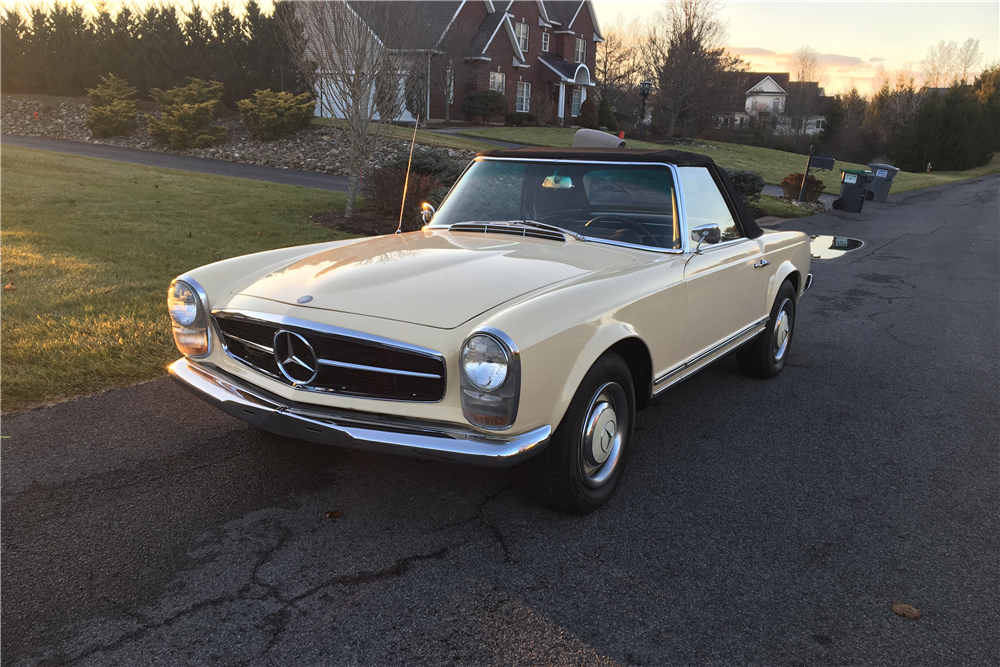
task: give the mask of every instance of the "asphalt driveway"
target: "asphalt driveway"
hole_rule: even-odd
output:
[[[7,417],[2,427],[2,659],[4,665],[401,665],[994,665],[1000,663],[1000,454],[998,302],[1000,291],[1000,176],[901,195],[858,214],[833,212],[784,223],[782,227],[862,238],[866,245],[842,258],[814,263],[815,287],[802,299],[788,368],[774,381],[751,380],[740,375],[731,356],[670,391],[660,406],[642,413],[624,484],[611,504],[588,517],[570,518],[539,509],[522,485],[519,470],[488,470],[343,451],[271,436],[209,408],[165,379]],[[892,614],[893,601],[909,603],[924,612],[917,621]]]

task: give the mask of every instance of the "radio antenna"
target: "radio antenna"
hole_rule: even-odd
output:
[[[410,170],[415,142],[416,134],[420,118],[418,113],[415,123],[413,137],[411,141],[411,144],[404,186],[403,199],[401,205],[399,220],[397,229],[395,234],[402,234],[401,229],[405,207],[405,204],[407,195]]]

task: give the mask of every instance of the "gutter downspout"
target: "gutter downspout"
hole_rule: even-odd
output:
[[[431,53],[428,52],[427,57],[426,82],[426,107],[424,116],[426,125],[426,119],[430,117],[431,94]]]

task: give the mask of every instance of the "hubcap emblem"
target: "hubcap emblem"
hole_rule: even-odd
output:
[[[281,330],[274,335],[273,348],[274,357],[281,373],[295,385],[307,385],[315,379],[318,373],[319,365],[318,359],[312,347],[304,337],[291,331]]]
[[[616,429],[616,424],[612,421],[608,421],[605,425],[601,435],[600,446],[603,453],[607,454],[611,448],[614,440]]]

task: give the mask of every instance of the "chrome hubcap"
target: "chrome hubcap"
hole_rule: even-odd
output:
[[[624,413],[619,416],[619,405],[623,411],[626,405],[624,392],[617,383],[608,383],[599,389],[589,407],[585,421],[581,446],[581,464],[585,483],[592,488],[600,487],[614,471],[620,458],[624,435],[627,429],[627,423],[623,423]]]
[[[791,332],[791,323],[789,311],[790,300],[786,299],[782,304],[775,325],[773,335],[773,357],[777,363],[783,359],[787,349]]]

